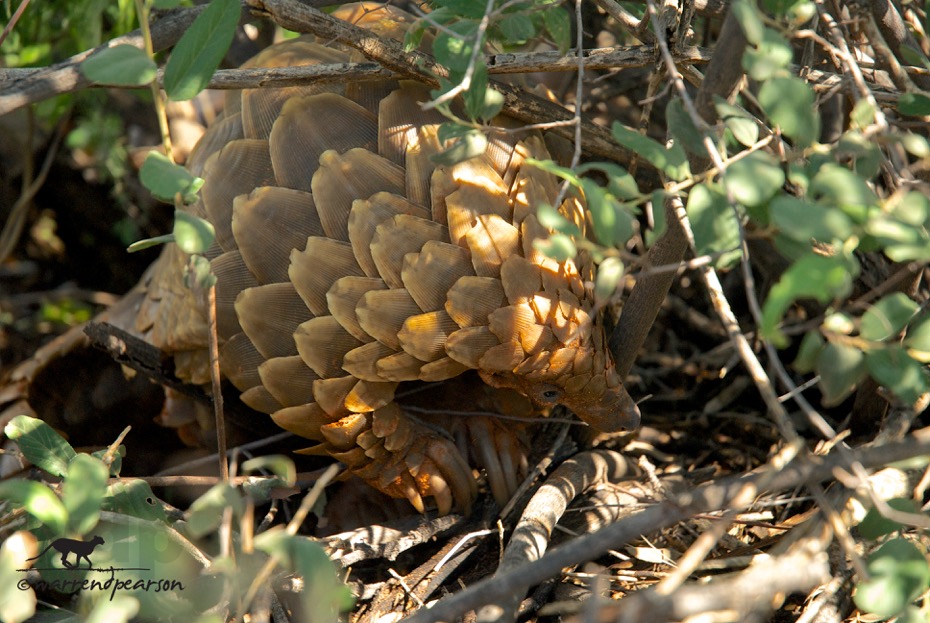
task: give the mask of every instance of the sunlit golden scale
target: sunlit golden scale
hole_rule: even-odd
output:
[[[405,81],[231,91],[223,114],[208,131],[190,157],[189,168],[206,179],[201,200],[191,210],[214,223],[218,241],[209,255],[218,278],[217,297],[222,372],[242,393],[242,400],[288,430],[319,443],[309,451],[332,455],[381,492],[408,499],[420,511],[431,497],[441,513],[468,508],[477,492],[474,468],[486,470],[493,495],[503,504],[526,468],[524,427],[485,416],[426,417],[429,405],[448,408],[467,403],[478,410],[531,415],[530,399],[539,406],[565,405],[597,430],[614,431],[636,426],[639,414],[614,369],[600,318],[593,312],[590,265],[583,257],[559,263],[534,250],[533,241],[549,235],[536,218],[536,206],[557,201],[557,180],[524,161],[550,158],[543,138],[535,133],[491,133],[487,154],[450,167],[434,166],[429,157],[441,151],[436,129],[444,117],[419,105],[430,98],[426,87]],[[175,357],[179,376],[195,383],[207,383],[206,317],[182,282],[183,253],[170,247],[145,278],[146,298],[135,320],[137,330]],[[253,67],[288,66],[361,60],[352,54],[299,38],[273,46],[248,63]],[[400,37],[410,17],[393,9],[365,13],[360,23],[385,36]],[[485,383],[469,383],[470,376],[418,393],[416,383],[451,380],[474,369]],[[559,208],[567,218],[584,225],[578,200],[570,198]],[[360,18],[359,7],[340,10],[342,18]],[[519,124],[502,116],[494,125],[512,128]]]

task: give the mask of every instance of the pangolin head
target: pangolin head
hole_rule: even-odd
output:
[[[533,358],[532,364],[522,365],[514,372],[495,372],[479,371],[482,377],[489,385],[512,388],[527,396],[540,406],[562,405],[574,412],[580,419],[600,432],[616,432],[638,428],[640,421],[639,409],[626,390],[609,356],[594,354],[593,349],[573,348],[544,353],[550,357]],[[590,364],[600,361],[606,364],[595,369]],[[563,363],[570,357],[571,362],[567,368]],[[581,369],[576,369],[572,364],[577,361]]]

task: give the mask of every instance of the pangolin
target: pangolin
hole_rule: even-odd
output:
[[[477,492],[470,459],[487,470],[494,495],[500,500],[514,489],[523,458],[511,425],[488,418],[468,418],[473,448],[458,445],[435,418],[428,424],[407,402],[394,399],[418,382],[435,383],[476,371],[489,389],[470,390],[469,401],[489,409],[525,396],[541,406],[564,405],[597,430],[614,431],[636,427],[639,414],[613,366],[600,313],[595,313],[590,260],[581,257],[558,263],[534,249],[533,241],[549,235],[536,216],[537,205],[555,203],[559,189],[553,177],[526,163],[526,158],[548,159],[545,141],[535,132],[502,132],[519,124],[503,116],[493,121],[485,154],[452,166],[436,166],[430,157],[442,151],[436,130],[445,118],[420,106],[431,98],[423,85],[395,81],[229,91],[224,110],[192,153],[187,167],[205,180],[200,200],[189,210],[213,223],[218,240],[207,254],[217,277],[217,312],[222,372],[241,392],[242,400],[288,430],[319,443],[313,451],[328,453],[380,491],[409,500],[422,513],[425,498],[432,498],[441,513],[468,506]],[[193,383],[208,383],[206,317],[202,307],[182,282],[185,254],[170,245],[143,279],[144,298],[135,317],[135,330],[175,358],[177,375]],[[246,64],[254,68],[353,61],[351,53],[300,38],[273,45]],[[410,20],[396,9],[342,8],[340,15],[390,37]],[[559,209],[573,221],[584,224],[577,199],[569,198]]]

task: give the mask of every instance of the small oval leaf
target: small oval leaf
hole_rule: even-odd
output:
[[[209,6],[199,15],[174,48],[165,69],[164,80],[165,91],[172,101],[191,99],[204,89],[225,55],[232,41],[241,13],[240,0],[211,0]]]
[[[209,249],[215,239],[215,230],[212,224],[200,217],[181,211],[176,211],[173,232],[175,240],[181,250],[189,254],[203,254]]]
[[[87,78],[95,83],[118,86],[142,86],[150,83],[154,80],[157,73],[157,67],[154,61],[148,57],[144,51],[132,45],[124,44],[108,48],[94,54],[80,64],[81,71]]]
[[[41,469],[57,477],[62,477],[67,471],[69,464],[76,455],[70,444],[47,424],[38,419],[23,415],[13,418],[4,429],[5,436],[16,442],[26,459]]]

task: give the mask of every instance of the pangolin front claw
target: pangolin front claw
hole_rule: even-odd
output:
[[[454,509],[467,513],[477,494],[477,484],[471,468],[453,441],[426,425],[407,416],[396,403],[392,402],[370,414],[353,414],[323,427],[323,445],[327,453],[346,464],[349,471],[390,496],[407,499],[418,512],[425,512],[427,499],[432,498],[440,515],[448,514]],[[349,444],[355,444],[354,448],[348,449]]]
[[[485,470],[491,491],[498,505],[503,508],[518,488],[520,481],[527,471],[527,462],[528,446],[525,440],[522,426],[509,422],[505,426],[500,419],[486,416],[470,416],[463,419],[462,426],[468,441],[468,445],[475,457],[477,464]]]

